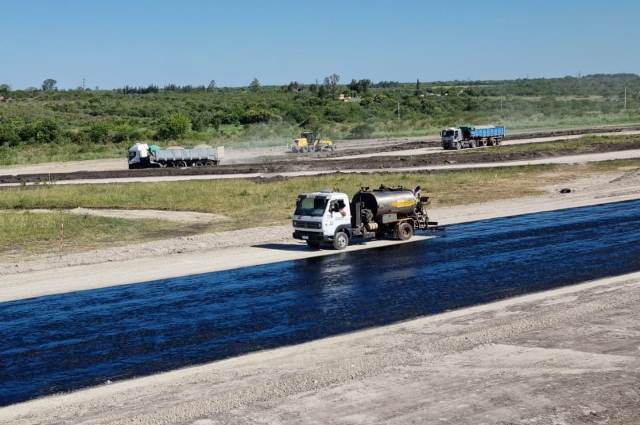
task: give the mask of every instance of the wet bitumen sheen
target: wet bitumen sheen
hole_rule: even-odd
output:
[[[293,344],[356,330],[373,327],[522,294],[640,270],[640,200],[453,225],[441,237],[409,244],[205,274],[0,303],[0,406],[41,396],[211,361],[259,350]]]

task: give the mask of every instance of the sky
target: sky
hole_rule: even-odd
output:
[[[0,84],[6,83],[15,88],[39,87],[45,78],[57,79],[59,88],[76,88],[85,80],[87,87],[114,88],[126,85],[179,84],[206,85],[212,79],[220,86],[246,86],[255,77],[264,85],[285,84],[291,81],[311,83],[333,73],[340,75],[342,82],[363,78],[374,80],[416,81],[499,79],[546,77],[600,73],[640,73],[640,2],[636,0],[514,0],[450,1],[408,0],[264,0],[174,0],[110,0],[98,1],[62,0],[0,0]]]

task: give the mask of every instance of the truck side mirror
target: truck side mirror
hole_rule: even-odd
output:
[[[425,196],[421,196],[420,198],[420,202],[423,203],[428,203],[430,198],[431,197]]]

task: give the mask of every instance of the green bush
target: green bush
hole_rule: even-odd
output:
[[[19,125],[14,121],[8,120],[4,122],[0,122],[0,145],[16,146],[20,143],[21,139],[19,133]]]
[[[182,139],[188,133],[191,127],[191,122],[188,116],[180,113],[174,113],[161,120],[158,130],[155,137],[160,140]]]
[[[99,144],[103,144],[109,142],[109,138],[110,124],[103,122],[98,122],[90,125],[85,131],[88,140],[93,143]]]
[[[58,141],[62,133],[62,131],[58,123],[52,119],[48,118],[40,120],[31,125],[24,125],[19,131],[19,135],[23,141],[34,141],[37,143],[52,143]]]
[[[119,143],[130,142],[140,140],[146,138],[143,130],[139,129],[127,124],[123,124],[116,127],[113,131],[111,138],[114,143]]]

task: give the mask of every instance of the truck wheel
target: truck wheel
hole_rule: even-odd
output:
[[[456,150],[460,150],[464,147],[462,147],[462,143],[461,142],[457,142],[456,146]]]
[[[475,139],[474,141],[471,141],[470,143],[470,147],[472,148],[476,148],[477,146]]]
[[[337,250],[344,250],[349,244],[349,237],[347,233],[341,231],[341,232],[336,233],[336,234],[333,241],[333,247]]]
[[[319,249],[320,247],[320,242],[318,241],[314,241],[308,240],[307,243],[308,246],[313,249]]]
[[[398,225],[396,231],[396,235],[399,240],[410,240],[413,235],[413,226],[407,222],[403,222]]]

